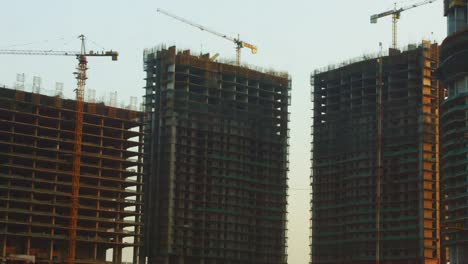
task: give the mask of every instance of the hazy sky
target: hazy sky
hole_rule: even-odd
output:
[[[234,45],[228,41],[191,27],[156,12],[156,8],[161,8],[226,34],[236,36],[239,32],[241,39],[258,46],[258,54],[252,56],[247,49],[243,50],[242,61],[249,64],[289,72],[292,78],[292,89],[289,190],[288,225],[288,251],[290,264],[306,264],[309,259],[309,194],[311,125],[310,74],[314,69],[369,53],[378,52],[380,41],[386,50],[391,43],[391,17],[382,18],[377,24],[369,24],[369,16],[393,8],[393,0],[307,0],[250,0],[223,1],[219,0],[173,0],[169,1],[153,0],[97,0],[43,0],[37,1],[18,0],[10,1],[2,0],[1,49],[79,50],[78,34],[85,34],[88,38],[88,49],[100,50],[104,48],[118,51],[121,55],[118,62],[113,62],[108,58],[90,58],[88,88],[96,89],[96,97],[107,96],[113,91],[118,91],[118,99],[129,103],[129,96],[143,96],[144,77],[142,57],[142,50],[161,44],[175,45],[179,48],[191,49],[193,53],[205,52],[220,53],[220,57],[233,59],[235,55]],[[72,92],[76,85],[73,74],[77,61],[72,57],[0,55],[0,84],[14,85],[17,73],[25,73],[27,86],[32,83],[33,76],[41,76],[43,81],[42,87],[49,90],[55,89],[55,82],[63,82],[66,96],[73,97]],[[399,24],[399,44],[418,43],[423,39],[441,41],[447,32],[443,13],[443,0],[403,12]],[[399,1],[399,6],[406,6],[419,1]]]

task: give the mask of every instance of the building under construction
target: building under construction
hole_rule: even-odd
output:
[[[64,263],[68,256],[72,179],[72,166],[74,153],[76,101],[4,88],[0,89],[0,263],[24,263],[15,261],[31,261],[29,263]],[[122,263],[122,248],[134,249],[134,255],[138,256],[140,236],[143,155],[142,112],[111,107],[99,103],[87,102],[85,106],[82,143],[81,168],[76,253],[76,263],[106,263],[106,254],[108,262]]]
[[[177,52],[175,47],[145,51],[146,88],[145,103],[148,120],[145,129],[145,209],[145,226],[142,255],[151,263],[248,264],[286,264],[286,213],[288,157],[288,109],[290,94],[290,81],[287,74],[263,72],[246,67],[212,61],[208,55],[194,56],[188,51]]]
[[[311,263],[318,264],[330,263],[361,264],[379,263],[384,264],[435,264],[440,262],[439,227],[439,194],[438,127],[439,85],[433,74],[438,65],[438,45],[424,42],[419,46],[411,46],[405,51],[391,49],[387,55],[365,56],[349,62],[315,71],[311,79],[313,87],[313,108],[312,205]]]
[[[438,72],[448,91],[447,96],[443,102],[441,109],[441,172],[443,220],[444,244],[449,250],[449,260],[451,264],[462,264],[467,262],[468,258],[468,48],[468,1],[446,0],[444,13],[448,22],[448,36],[441,45],[441,66]]]

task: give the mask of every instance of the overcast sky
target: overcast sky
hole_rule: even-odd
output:
[[[221,58],[235,59],[234,45],[228,41],[184,24],[156,12],[156,8],[162,8],[185,18],[232,36],[240,35],[242,40],[258,46],[258,53],[254,56],[245,48],[242,54],[242,62],[266,68],[289,72],[292,79],[292,93],[290,147],[288,250],[290,264],[304,264],[309,262],[310,158],[311,126],[310,74],[314,69],[369,53],[377,53],[381,41],[386,50],[391,44],[391,17],[382,18],[377,24],[370,24],[369,16],[393,8],[393,0],[328,0],[324,1],[312,0],[240,0],[232,1],[210,0],[173,0],[169,1],[155,0],[80,0],[44,0],[38,1],[24,0],[4,1],[2,3],[2,17],[0,49],[80,50],[78,35],[84,34],[88,37],[87,48],[95,50],[113,49],[121,54],[118,62],[113,62],[108,58],[90,58],[88,88],[95,89],[97,98],[108,98],[110,92],[117,91],[119,101],[124,100],[128,105],[130,96],[139,96],[139,103],[143,94],[144,79],[142,50],[161,44],[174,45],[181,49],[191,49],[194,54],[201,52],[220,53]],[[55,90],[55,82],[64,82],[65,96],[73,97],[72,91],[76,87],[73,73],[77,61],[72,57],[0,55],[0,84],[14,85],[17,73],[25,73],[27,87],[31,85],[33,76],[41,76],[44,89]],[[441,42],[446,34],[446,25],[442,7],[443,1],[439,1],[404,12],[399,22],[399,44],[419,43],[424,39]],[[399,6],[406,6],[420,1],[398,1]]]

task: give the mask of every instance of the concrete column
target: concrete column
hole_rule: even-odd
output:
[[[2,243],[2,259],[4,260],[6,257],[6,247],[7,235],[4,235]]]

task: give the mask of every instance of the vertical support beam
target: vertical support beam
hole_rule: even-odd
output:
[[[54,193],[52,201],[53,202],[52,209],[52,219],[51,226],[52,224],[51,231],[51,236],[54,237],[55,235],[55,228],[56,214],[57,212],[56,207],[57,199],[56,195],[58,184],[58,176],[56,173],[54,176],[54,182],[53,186],[54,190]],[[61,129],[62,111],[58,106],[57,109],[57,128],[56,126],[57,132],[57,145],[56,160],[60,161],[62,152],[60,143],[61,137]],[[53,238],[50,240],[50,244],[49,261],[51,262],[53,261],[54,253],[55,242]],[[55,163],[55,169],[57,172],[61,170],[60,169],[59,162]]]
[[[1,260],[6,262],[6,251],[8,236],[9,215],[10,199],[11,179],[8,179],[7,187],[8,185],[7,194],[7,198],[6,202],[5,223],[3,231],[5,235],[3,236],[2,247],[2,259],[0,259]],[[15,119],[15,115],[13,112],[12,117],[12,124],[10,132],[9,141],[11,143],[13,142],[14,129],[15,129],[14,125]],[[9,152],[12,153],[13,151],[13,146],[11,145],[9,147]],[[8,166],[8,175],[12,174],[10,166]],[[8,165],[12,165],[11,164],[11,158],[9,158],[8,161]],[[0,162],[0,166],[4,166],[1,164]]]
[[[119,224],[125,219],[122,216],[121,212],[123,209],[123,204],[126,197],[123,195],[124,191],[122,182],[124,179],[122,171],[125,169],[121,161],[118,168],[119,170],[118,174],[119,184],[119,190],[117,194],[118,195],[117,200],[117,215],[115,224],[114,228],[115,234],[114,243],[115,241],[113,253],[114,254],[113,259],[113,263],[120,264],[122,261],[122,236],[118,233],[123,232],[123,224]],[[124,122],[122,121],[119,128],[119,143],[120,141],[119,149],[121,155],[125,151],[123,130],[125,129]]]
[[[377,202],[376,211],[376,264],[380,264],[381,236],[380,238],[381,216],[381,183],[383,171],[382,164],[382,95],[383,91],[382,82],[382,69],[383,59],[380,52],[378,63],[379,68],[378,77],[378,87],[377,110],[377,168],[376,191],[377,196],[376,198]]]
[[[2,242],[2,258],[0,260],[6,262],[6,253],[7,239],[7,235],[5,234],[3,237]],[[8,223],[6,224],[5,225],[5,230],[6,228],[6,227]],[[6,233],[6,229],[5,231],[5,233]]]
[[[98,169],[98,184],[96,207],[96,216],[97,220],[95,224],[95,226],[96,230],[100,229],[101,224],[100,220],[101,216],[101,189],[102,183],[101,179],[103,175],[102,174],[102,170],[103,166],[102,162],[102,158],[99,158]],[[104,134],[104,117],[100,117],[99,126],[99,157],[103,157],[103,150],[104,144],[103,140]],[[99,237],[99,233],[96,231],[95,234],[94,253],[94,260],[98,260],[99,243],[97,242]]]
[[[37,148],[39,137],[38,129],[39,127],[39,106],[36,105],[34,108],[34,131],[33,148],[34,146],[33,155],[36,156],[37,154]],[[31,175],[31,192],[29,196],[31,202],[34,198],[35,183],[34,183],[36,171],[37,164],[35,158],[32,163],[32,167],[33,169]],[[32,213],[34,208],[32,203],[29,204],[28,228],[28,233],[30,234],[32,233],[33,213]],[[27,240],[26,251],[26,255],[30,255],[31,251],[32,237],[28,236]]]
[[[4,234],[5,233],[3,240],[2,247],[2,257],[5,261],[6,263],[6,252],[8,236],[7,233],[8,233],[9,217],[9,213],[10,203],[9,205],[10,199],[10,188],[8,188],[7,195],[6,209],[5,218]],[[9,178],[7,186],[10,187],[11,185],[11,181]],[[11,170],[9,167],[9,175],[11,175]],[[9,160],[9,164],[11,161],[12,160]]]
[[[436,137],[436,150],[435,154],[436,160],[436,166],[437,170],[436,174],[435,185],[436,198],[434,202],[436,205],[436,213],[437,217],[436,222],[436,236],[437,252],[440,257],[441,263],[445,263],[445,251],[442,246],[443,241],[441,234],[441,218],[442,220],[441,211],[441,195],[440,172],[441,168],[440,163],[440,106],[443,99],[440,92],[441,86],[439,82],[437,82],[437,88],[436,111],[435,125]],[[438,66],[440,63],[439,47],[438,44],[433,44],[431,48],[432,52],[434,53],[432,57],[436,60]],[[436,78],[433,73],[431,77]]]
[[[170,133],[169,132],[170,138],[169,140],[170,144],[170,150],[169,154],[170,156],[169,161],[171,161],[169,165],[168,194],[168,225],[169,229],[167,233],[167,238],[168,246],[167,250],[170,252],[172,251],[171,246],[171,241],[173,240],[173,236],[178,234],[174,234],[175,230],[173,227],[174,225],[174,217],[176,209],[175,182],[176,178],[175,173],[175,153],[176,155],[175,149],[176,145],[175,145],[177,133],[177,129],[175,124],[169,127]]]
[[[143,170],[142,167],[143,161],[143,157],[141,153],[143,153],[143,134],[140,133],[138,137],[138,159],[137,172],[136,170],[137,176],[137,182],[138,184],[136,189],[138,194],[136,200],[136,204],[135,208],[136,212],[135,223],[142,223],[142,207],[141,203],[143,202],[143,195],[142,176],[141,174]],[[142,240],[141,225],[135,224],[134,231],[135,232],[134,237],[134,243],[135,245],[133,249],[133,263],[140,264],[140,251]],[[140,132],[144,131],[143,124],[138,126]],[[138,118],[142,118],[140,115]]]

